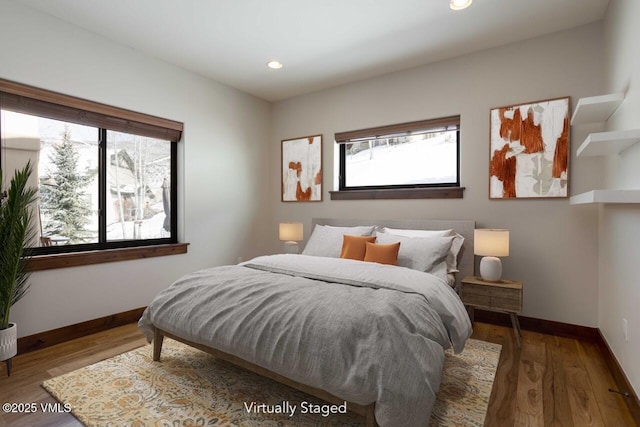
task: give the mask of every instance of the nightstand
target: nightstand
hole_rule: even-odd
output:
[[[522,282],[506,280],[501,280],[497,282],[486,281],[479,277],[469,276],[462,280],[461,300],[468,310],[470,319],[473,323],[474,311],[475,307],[506,313],[510,315],[511,320],[514,331],[517,346],[520,347],[520,327],[517,314],[521,312],[522,308],[523,292],[523,286]]]

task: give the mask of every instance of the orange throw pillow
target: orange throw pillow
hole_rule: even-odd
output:
[[[368,242],[374,242],[377,238],[374,236],[357,236],[344,234],[343,237],[343,243],[340,258],[344,258],[357,260],[364,261],[366,246],[364,245]]]
[[[398,255],[400,246],[400,242],[388,244],[377,244],[366,242],[364,261],[369,262],[374,262],[382,264],[397,265]]]

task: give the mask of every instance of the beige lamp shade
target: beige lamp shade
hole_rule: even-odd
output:
[[[279,240],[284,241],[303,241],[303,224],[296,222],[288,222],[286,223],[279,223]]]
[[[476,229],[474,232],[474,255],[484,256],[503,257],[509,256],[509,231],[504,229]]]

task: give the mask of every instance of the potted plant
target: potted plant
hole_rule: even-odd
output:
[[[37,189],[28,187],[28,181],[32,172],[32,167],[29,161],[24,168],[16,171],[7,189],[3,184],[3,174],[0,169],[0,316],[0,361],[6,361],[7,367],[7,374],[10,375],[11,367],[11,358],[17,354],[17,326],[9,321],[11,307],[24,296],[29,287],[27,265],[28,259],[25,255],[25,248],[35,237],[35,231],[32,225],[32,211],[30,204],[36,199]]]

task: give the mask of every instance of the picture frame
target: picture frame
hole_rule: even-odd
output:
[[[282,140],[281,145],[281,202],[313,202],[322,201],[322,134]]]
[[[562,97],[490,109],[489,199],[567,198],[569,194],[570,124],[570,97]]]

